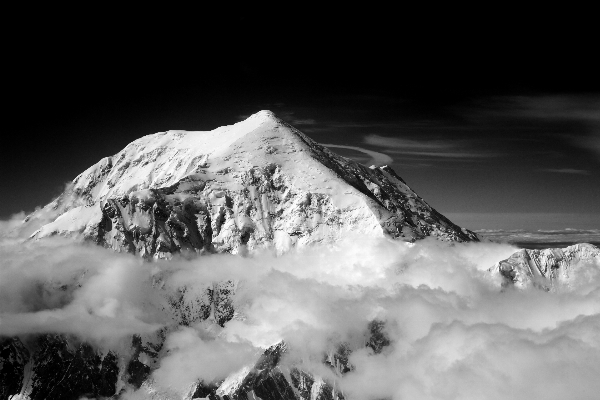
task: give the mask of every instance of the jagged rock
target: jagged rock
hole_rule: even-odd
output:
[[[381,353],[384,348],[390,344],[390,340],[384,332],[385,322],[380,320],[374,320],[369,323],[369,337],[367,341],[366,346],[371,348],[375,354]]]
[[[431,236],[450,241],[478,241],[477,235],[455,225],[428,205],[389,166],[369,168],[333,153],[267,111],[262,111],[241,122],[206,132],[170,131],[147,136],[133,142],[115,156],[105,158],[78,176],[61,196],[41,210],[28,217],[25,223],[38,224],[47,216],[52,216],[32,237],[39,238],[56,234],[82,236],[108,248],[138,254],[147,258],[168,258],[177,253],[227,252],[240,253],[271,246],[282,252],[291,247],[338,240],[347,232],[356,232],[377,236],[389,236],[409,241]]]
[[[600,249],[593,245],[585,243],[567,247],[562,249],[556,248],[540,250],[523,249],[515,253],[508,258],[497,263],[491,270],[496,271],[504,278],[503,283],[504,288],[515,286],[521,288],[532,286],[548,291],[554,290],[559,286],[569,286],[575,269],[586,263],[596,263],[600,266]]]
[[[266,350],[254,366],[245,368],[229,377],[215,390],[209,393],[220,399],[254,399],[258,398],[266,400],[277,399],[304,400],[344,400],[343,392],[336,389],[335,385],[293,364],[288,365],[281,362],[288,350],[286,343],[280,342]],[[340,343],[324,356],[323,362],[331,367],[335,375],[340,376],[352,370],[353,366],[349,362],[349,357],[352,351],[349,345],[345,343]],[[373,349],[376,354],[381,352],[390,342],[384,331],[385,321],[375,320],[368,324],[366,346]]]
[[[31,374],[24,390],[30,399],[71,399],[76,400],[82,397],[109,397],[116,394],[116,387],[119,371],[118,360],[115,354],[111,352],[104,353],[94,350],[92,346],[86,343],[77,343],[77,339],[72,339],[57,335],[42,335],[35,344],[37,348],[32,357],[33,363]]]
[[[132,345],[133,353],[126,368],[126,381],[135,388],[139,388],[148,377],[152,370],[149,361],[157,358],[158,352],[162,346],[162,343],[156,346],[152,346],[144,345],[140,336],[135,334],[132,339]]]
[[[26,366],[30,359],[29,352],[18,338],[0,338],[0,400],[7,400],[13,395],[20,394],[23,383]]]
[[[154,341],[148,341],[135,334],[132,339],[131,354],[122,354],[98,350],[88,343],[79,342],[77,338],[60,335],[41,335],[30,344],[32,350],[28,350],[18,338],[6,339],[0,345],[3,366],[0,370],[2,399],[8,399],[11,395],[20,394],[27,399],[74,399],[118,396],[124,387],[139,388],[148,381],[151,373],[158,365],[164,334],[158,334]],[[234,400],[251,398],[267,400],[285,399],[296,400],[343,400],[344,396],[335,385],[299,367],[281,363],[288,349],[283,341],[266,350],[254,365],[228,377],[224,382],[214,383],[198,382],[192,391],[191,398],[207,398],[213,400]],[[339,376],[353,369],[347,360],[352,350],[345,344],[341,344],[325,356],[324,361]],[[370,336],[366,345],[371,346],[375,343],[389,343],[382,333],[383,322],[375,321],[369,325]]]
[[[82,342],[74,336],[47,334],[28,337],[24,343],[18,338],[6,338],[0,341],[0,400],[8,399],[15,394],[20,399],[54,399],[111,398],[118,395],[125,387],[138,388],[148,379],[150,374],[158,365],[160,352],[165,336],[164,332],[159,332],[148,339],[134,334],[132,341],[131,351],[118,353],[112,350],[98,348],[90,343]]]
[[[281,365],[281,361],[287,350],[287,346],[283,341],[267,349],[253,367],[243,369],[227,378],[214,393],[220,399],[240,400],[245,399],[282,400],[344,400],[343,394],[330,384],[297,367]]]
[[[233,318],[234,314],[233,299],[236,288],[236,283],[232,281],[226,281],[222,282],[215,282],[207,286],[200,296],[196,291],[192,292],[186,287],[182,287],[174,294],[166,293],[170,307],[170,312],[178,322],[182,325],[188,326],[192,323],[209,319],[221,326]]]
[[[201,381],[197,383],[195,388],[191,396],[192,399],[200,399],[219,400],[219,398],[216,394],[217,388],[218,390],[218,385],[213,383],[206,384]]]
[[[341,343],[334,348],[326,354],[323,361],[324,363],[329,365],[337,374],[342,375],[352,370],[353,366],[349,362],[349,357],[352,351],[347,343]]]

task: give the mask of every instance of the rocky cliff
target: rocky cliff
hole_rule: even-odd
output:
[[[241,122],[206,132],[170,131],[147,136],[133,142],[114,156],[105,158],[79,175],[55,201],[28,217],[27,224],[41,226],[32,236],[38,238],[54,235],[80,236],[114,250],[131,252],[146,258],[168,258],[177,253],[228,252],[234,254],[271,246],[283,252],[292,247],[335,241],[350,231],[411,241],[431,236],[450,241],[477,241],[477,235],[454,224],[427,204],[389,167],[367,167],[335,154],[267,111],[261,111]]]

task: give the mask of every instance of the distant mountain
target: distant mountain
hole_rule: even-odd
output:
[[[561,248],[553,248],[541,250],[522,249],[507,259],[501,261],[494,266],[493,270],[498,272],[504,279],[503,287],[515,286],[521,288],[533,286],[549,291],[555,290],[561,287],[569,287],[574,279],[580,278],[577,269],[583,268],[585,264],[595,264],[600,265],[600,249],[592,244],[583,243]]]
[[[31,236],[39,238],[55,235],[79,236],[115,250],[131,252],[147,258],[168,258],[179,252],[228,252],[233,254],[268,247],[283,251],[295,246],[335,241],[350,232],[414,241],[429,236],[448,241],[478,241],[478,235],[454,224],[426,203],[388,166],[370,168],[333,153],[268,111],[261,111],[238,123],[206,132],[171,131],[145,136],[131,143],[114,156],[104,158],[74,179],[72,183],[57,199],[27,218],[30,229],[40,228]]]

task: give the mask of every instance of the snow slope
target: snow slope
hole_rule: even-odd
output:
[[[237,253],[273,246],[279,251],[320,242],[334,242],[350,231],[375,236],[389,236],[410,242],[430,235],[448,241],[478,241],[477,235],[455,225],[428,205],[389,167],[367,167],[335,154],[267,111],[261,111],[240,122],[205,132],[171,131],[145,136],[131,143],[116,155],[104,158],[74,179],[71,186],[57,199],[30,217],[27,221],[39,221],[51,216],[32,236],[40,238],[56,234],[79,235],[115,250],[132,252],[145,257],[168,258],[176,252],[224,252]]]

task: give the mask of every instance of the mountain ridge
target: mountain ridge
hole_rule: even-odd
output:
[[[586,243],[581,243],[561,248],[531,249],[522,249],[516,252],[506,259],[498,262],[490,271],[496,271],[503,279],[502,287],[507,288],[513,287],[522,288],[533,287],[547,291],[568,290],[580,277],[576,271],[587,263],[591,264],[600,259],[600,249],[592,244]]]

